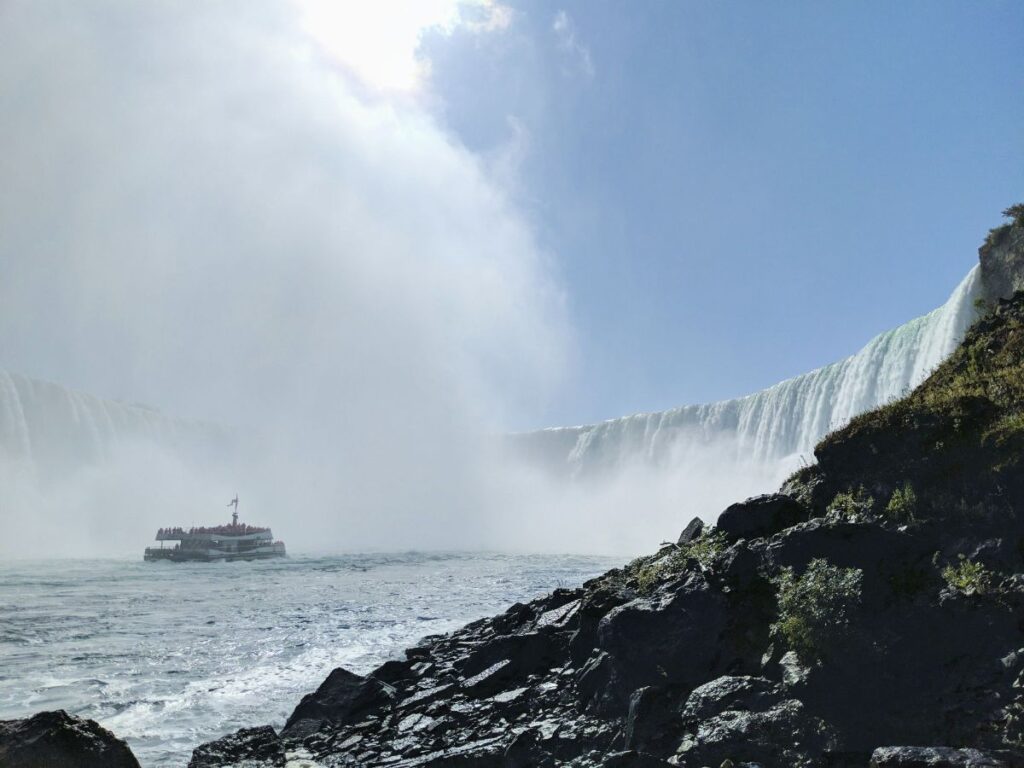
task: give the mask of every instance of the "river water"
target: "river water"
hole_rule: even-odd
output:
[[[193,746],[239,728],[269,723],[279,728],[302,695],[314,689],[336,665],[363,674],[428,634],[447,632],[471,620],[501,612],[513,602],[530,600],[560,586],[573,586],[620,563],[618,559],[583,556],[401,553],[289,558],[275,561],[201,564],[146,563],[126,560],[19,561],[0,563],[0,719],[20,718],[44,709],[61,709],[96,720],[127,741],[144,767],[186,766]]]

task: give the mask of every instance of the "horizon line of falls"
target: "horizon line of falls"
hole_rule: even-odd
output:
[[[0,463],[1,477],[44,482],[65,477],[81,469],[110,461],[119,450],[145,444],[174,452],[203,446],[211,447],[227,438],[226,431],[210,424],[172,417],[145,406],[108,400],[54,383],[0,370]]]
[[[953,351],[977,316],[975,302],[981,295],[980,267],[974,266],[942,307],[877,336],[852,356],[744,397],[699,405],[689,405],[661,412],[637,414],[590,425],[544,429],[510,436],[513,452],[530,463],[551,471],[553,475],[580,479],[606,475],[609,471],[639,466],[684,471],[689,464],[714,447],[716,460],[731,465],[737,473],[757,467],[762,478],[776,485],[802,461],[812,460],[813,448],[827,433],[846,424],[852,417],[899,397],[916,387]]]
[[[0,522],[6,534],[0,538],[0,558],[119,556],[138,553],[159,525],[181,523],[181,515],[193,515],[228,490],[205,481],[203,473],[231,443],[229,431],[215,425],[173,417],[144,406],[108,400],[52,383],[0,370]]]

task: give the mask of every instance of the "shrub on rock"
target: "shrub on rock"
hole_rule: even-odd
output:
[[[796,576],[792,568],[784,568],[777,578],[779,615],[772,627],[772,633],[780,637],[786,645],[805,661],[820,659],[831,640],[840,636],[848,627],[853,613],[861,600],[863,573],[860,569],[834,567],[821,558],[811,561],[802,575]]]

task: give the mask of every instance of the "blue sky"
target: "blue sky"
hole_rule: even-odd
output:
[[[425,34],[420,52],[430,60],[432,111],[465,146],[504,167],[566,289],[577,348],[573,379],[540,419],[549,424],[578,423],[744,394],[850,354],[875,334],[940,305],[975,261],[977,247],[1004,207],[1024,197],[1024,4],[1017,2],[566,2],[510,2],[513,13],[507,29],[484,38],[468,32]]]
[[[874,335],[940,305],[974,263],[978,246],[1005,206],[1024,199],[1024,3],[1017,0],[796,2],[536,2],[532,0],[221,0],[178,13],[171,4],[108,0],[77,4],[23,0],[0,10],[0,145],[5,148],[0,230],[1,367],[112,398],[145,402],[168,412],[234,424],[263,421],[269,403],[315,401],[313,423],[329,410],[348,420],[355,411],[406,425],[424,414],[486,432],[578,423],[742,395],[853,353]]]

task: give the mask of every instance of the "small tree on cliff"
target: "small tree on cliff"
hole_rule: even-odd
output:
[[[1013,219],[1013,224],[1016,226],[1024,226],[1024,203],[1019,203],[1009,207],[1003,211],[1003,216]]]

